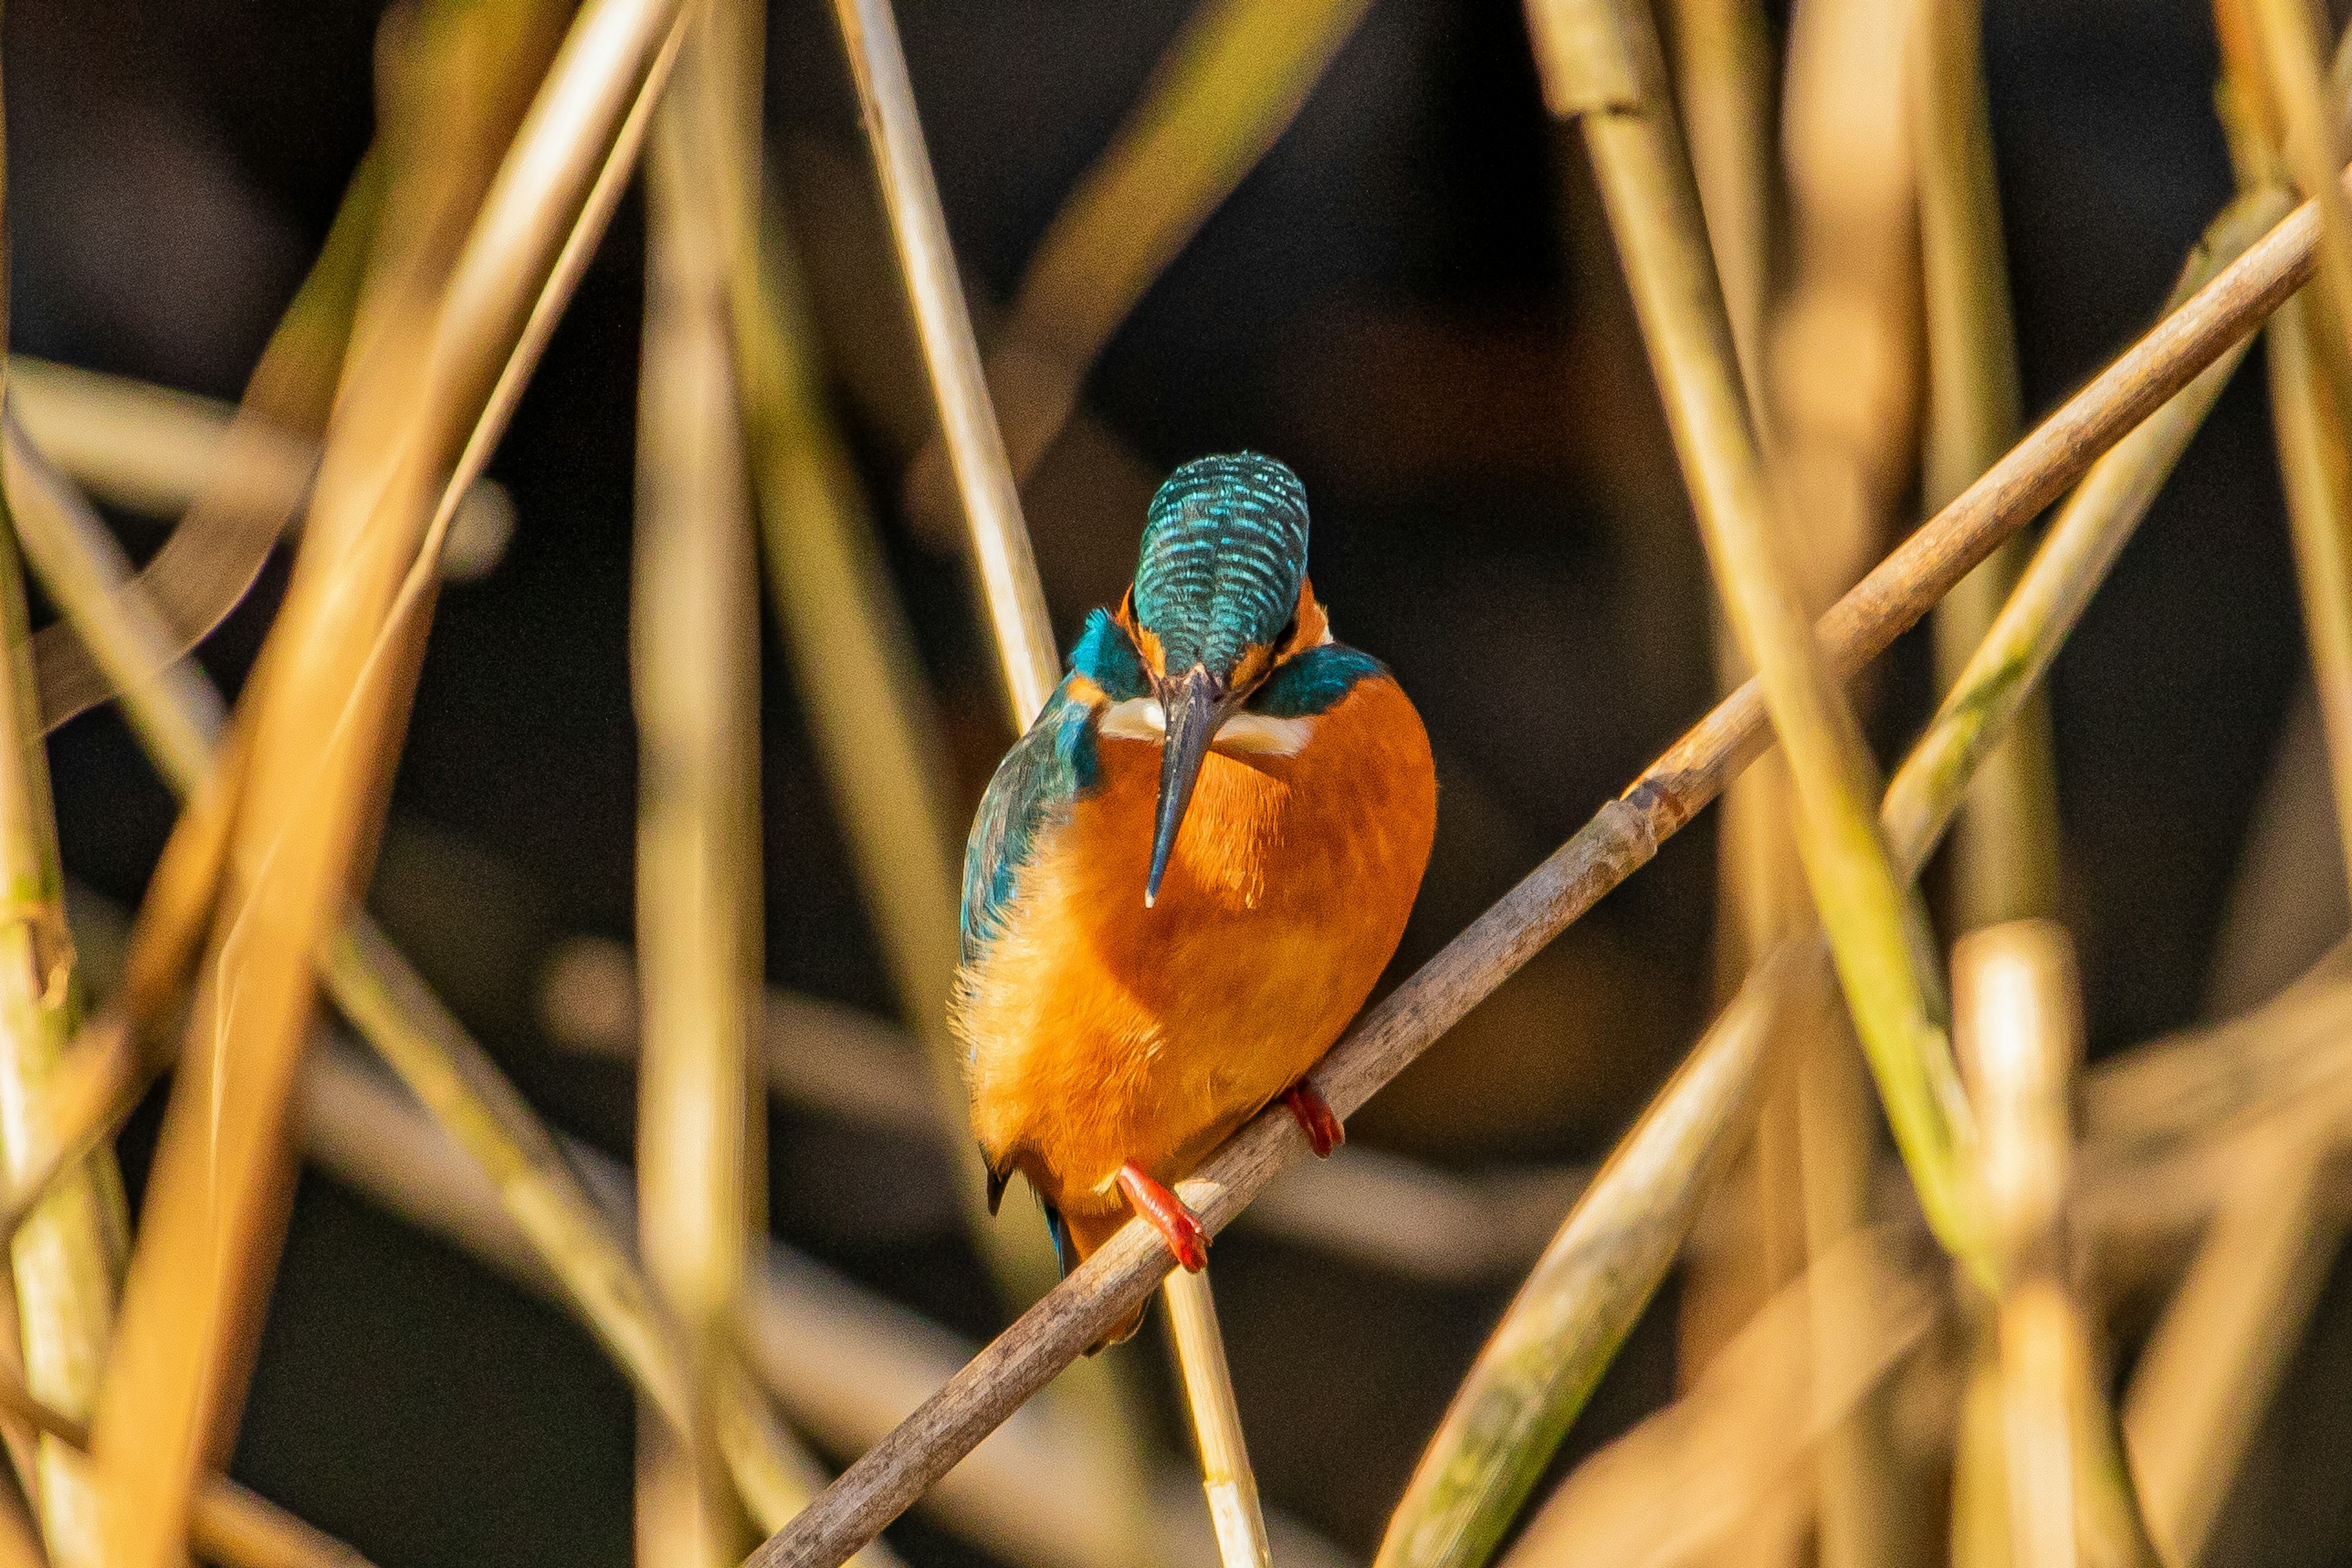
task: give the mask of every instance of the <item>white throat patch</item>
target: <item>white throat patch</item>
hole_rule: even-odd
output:
[[[1219,730],[1211,749],[1218,752],[1285,756],[1295,755],[1305,747],[1314,730],[1314,718],[1279,719],[1244,712],[1231,717]],[[1106,707],[1097,731],[1106,737],[1158,742],[1164,741],[1166,718],[1162,705],[1157,699],[1146,696],[1124,700]]]

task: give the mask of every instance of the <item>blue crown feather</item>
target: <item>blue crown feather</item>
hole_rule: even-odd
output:
[[[1160,640],[1165,668],[1172,674],[1202,664],[1219,676],[1230,674],[1250,645],[1270,645],[1290,618],[1306,572],[1308,517],[1304,487],[1293,471],[1279,461],[1247,452],[1195,459],[1178,468],[1158,491],[1150,507],[1134,586],[1137,619]]]

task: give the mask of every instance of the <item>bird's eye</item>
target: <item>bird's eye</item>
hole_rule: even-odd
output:
[[[1288,647],[1297,637],[1299,629],[1297,614],[1295,612],[1270,645],[1278,658]]]

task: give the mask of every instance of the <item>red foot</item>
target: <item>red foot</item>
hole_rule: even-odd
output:
[[[1334,1149],[1345,1142],[1344,1126],[1328,1103],[1310,1079],[1303,1079],[1284,1093],[1283,1100],[1309,1139],[1318,1157],[1328,1158]]]
[[[1210,1235],[1179,1198],[1131,1161],[1123,1165],[1117,1179],[1133,1211],[1154,1227],[1180,1265],[1192,1273],[1205,1268]]]

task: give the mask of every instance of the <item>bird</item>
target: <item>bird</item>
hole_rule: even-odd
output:
[[[1370,992],[1402,937],[1432,851],[1438,789],[1420,714],[1383,663],[1337,641],[1307,574],[1308,512],[1303,483],[1283,462],[1244,452],[1200,458],[1177,468],[1150,502],[1133,579],[1117,606],[1090,613],[1055,689],[995,772],[969,834],[962,886],[961,959],[950,1002],[992,1215],[1015,1172],[1038,1194],[1065,1274],[1139,1215],[1187,1270],[1205,1267],[1208,1233],[1171,1189],[1245,1119],[1281,1097],[1322,1156],[1344,1140],[1344,1129],[1309,1075]],[[1132,1334],[1141,1309],[1103,1342]]]

